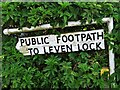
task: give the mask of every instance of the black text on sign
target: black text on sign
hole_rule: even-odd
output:
[[[31,55],[53,53],[71,52],[78,51],[95,50],[98,50],[105,49],[104,42],[104,34],[103,29],[99,29],[101,30],[94,30],[82,32],[77,32],[69,33],[58,35],[49,35],[39,36],[31,37],[19,38],[19,40],[16,46],[16,47],[19,51],[25,55]]]

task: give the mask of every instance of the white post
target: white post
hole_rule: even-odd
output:
[[[110,75],[114,73],[115,71],[115,65],[114,56],[113,49],[109,50],[109,65],[110,71]],[[108,29],[109,31],[107,32],[111,33],[113,28],[113,18],[111,18],[113,17],[109,18],[108,25]],[[112,44],[114,44],[113,42]],[[110,48],[110,47],[109,46],[109,48]]]
[[[19,30],[18,28],[6,29],[3,30],[3,32],[6,36],[7,35],[18,33],[28,32],[35,31],[44,30],[48,29],[52,29],[53,27],[49,24],[45,24],[38,26],[29,28],[25,27],[23,27],[23,28]],[[80,26],[81,24],[80,20],[76,21],[70,21],[69,20],[68,25],[64,26],[67,27]],[[105,23],[110,19],[108,18],[104,18],[101,20]],[[84,25],[91,24],[96,24],[96,22],[92,21],[94,22],[90,23],[86,22],[86,24]],[[53,28],[60,28],[59,25],[55,27]]]

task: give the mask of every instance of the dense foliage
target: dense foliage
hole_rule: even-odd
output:
[[[59,88],[98,88],[96,89],[103,88],[110,88],[108,87],[120,88],[120,52],[120,33],[119,31],[120,27],[119,22],[120,24],[120,16],[119,18],[120,10],[120,4],[118,3],[103,3],[105,2],[100,3],[94,2],[95,3],[81,2],[53,2],[55,3],[49,2],[25,2],[27,3],[19,2],[9,2],[5,3],[2,3],[2,25],[3,29],[6,28],[10,28],[17,27],[21,28],[27,26],[25,27],[37,26],[41,24],[48,23],[49,23],[53,26],[60,25],[62,29],[55,29],[40,31],[33,33],[16,34],[9,36],[4,36],[3,34],[3,55],[4,57],[2,63],[3,61],[3,71],[2,75],[3,81],[3,88]],[[104,28],[105,32],[106,50],[96,51],[73,52],[72,53],[50,54],[30,56],[23,56],[20,52],[15,49],[15,46],[17,42],[17,38],[19,37],[26,36],[32,36],[46,34],[58,34],[68,32],[81,31],[85,30],[102,29],[100,28]],[[100,75],[100,70],[104,67],[109,67],[108,54],[108,45],[109,45],[114,49],[116,66],[115,67],[115,73],[112,75],[108,77],[107,73],[101,76]],[[86,21],[91,22],[93,18],[99,24],[95,25],[91,25],[69,28],[64,28],[68,21],[77,20],[81,20],[83,25]],[[102,24],[102,23],[101,19],[105,17],[113,17],[114,19],[114,29],[112,34],[107,33],[108,29],[106,24]],[[110,41],[115,43],[115,45],[111,45]]]

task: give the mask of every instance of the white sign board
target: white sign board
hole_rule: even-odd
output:
[[[104,42],[104,34],[103,29],[98,29],[100,30],[94,30],[81,32],[77,32],[69,33],[58,35],[49,35],[39,36],[31,37],[19,38],[19,40],[16,46],[16,47],[19,51],[25,55],[33,55],[38,54],[55,53],[70,52],[79,51],[94,50],[98,50],[105,49]]]

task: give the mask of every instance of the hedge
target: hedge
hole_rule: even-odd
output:
[[[87,89],[92,88],[96,89],[105,88],[120,88],[120,32],[120,14],[119,16],[120,10],[120,3],[96,2],[40,2],[2,2],[2,31],[6,28],[14,28],[19,27],[17,28],[36,26],[43,24],[50,23],[54,28],[58,23],[61,28],[34,32],[27,33],[15,34],[8,36],[3,35],[3,39],[2,56],[4,57],[2,61],[2,77],[3,83],[2,87],[9,89],[16,88],[20,89],[25,88],[47,88],[51,89],[56,88],[54,89],[71,88],[85,88]],[[16,50],[15,46],[17,42],[19,37],[34,36],[38,35],[59,34],[67,32],[83,31],[99,29],[102,28],[105,30],[105,50],[95,51],[90,51],[76,52],[56,54],[50,54],[30,56],[23,56],[20,52]],[[104,73],[101,77],[100,70],[104,67],[109,67],[108,52],[108,45],[110,45],[113,50],[115,54],[115,73],[110,76],[108,74],[109,72]],[[106,17],[114,17],[114,28],[112,34],[108,34],[107,23],[102,23],[101,19]],[[73,27],[69,28],[65,28],[65,25],[70,21],[76,21],[81,19],[82,26]],[[96,22],[97,20],[97,24],[89,25],[83,25],[87,20],[90,24],[93,18]],[[115,44],[113,45],[109,42],[114,42]]]

